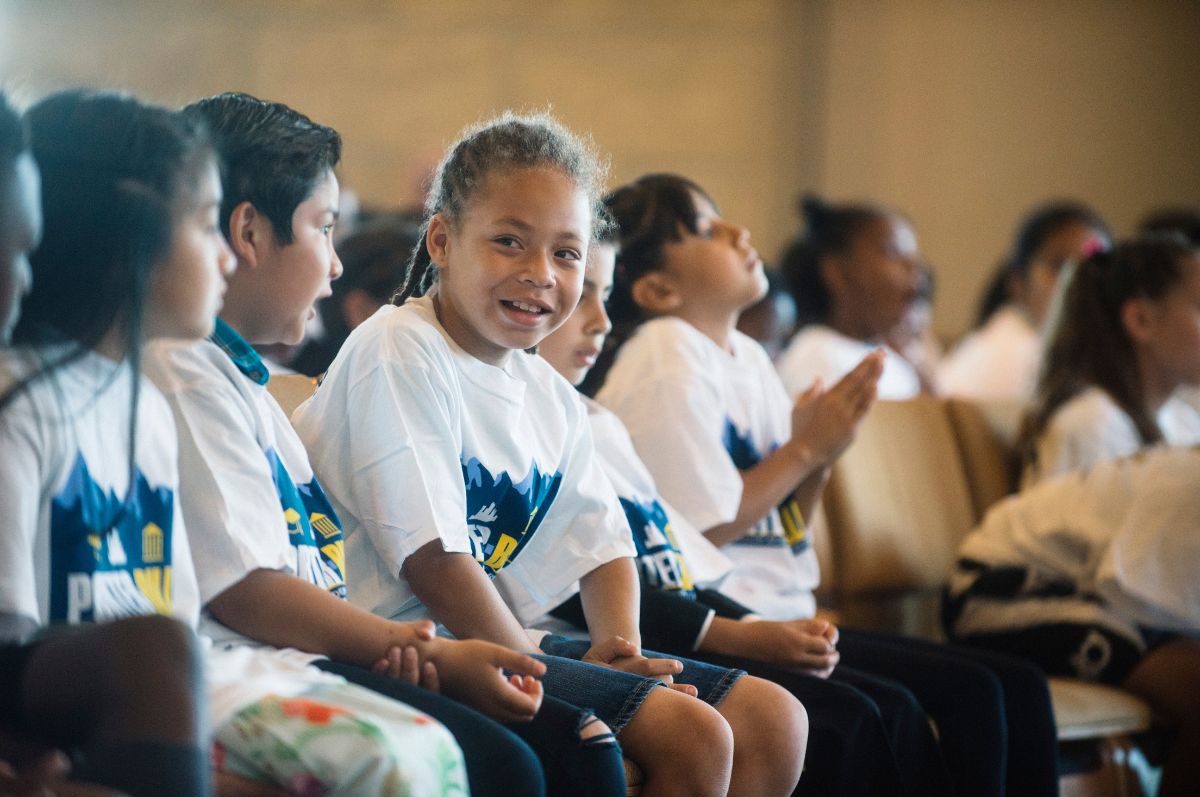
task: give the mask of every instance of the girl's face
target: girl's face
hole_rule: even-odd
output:
[[[1137,343],[1142,354],[1141,360],[1152,372],[1156,382],[1171,389],[1180,385],[1200,385],[1200,255],[1191,255],[1183,266],[1183,279],[1161,299],[1148,303],[1147,320]]]
[[[663,248],[664,261],[661,270],[671,276],[684,306],[694,310],[735,316],[765,296],[768,286],[761,259],[750,241],[750,233],[744,226],[722,219],[710,201],[693,191],[692,197],[697,216],[697,232],[684,229],[682,241],[668,241]]]
[[[1018,278],[1014,291],[1017,302],[1025,307],[1030,319],[1035,326],[1040,326],[1046,317],[1058,284],[1059,277],[1066,264],[1079,261],[1098,250],[1109,249],[1110,243],[1105,235],[1082,222],[1073,222],[1060,228],[1046,238],[1029,263],[1023,278]]]
[[[535,167],[490,174],[468,202],[457,224],[437,213],[431,220],[426,244],[440,275],[435,295],[440,321],[453,340],[472,356],[494,365],[502,365],[512,350],[533,348],[560,325],[576,308],[582,291],[587,244],[591,233],[591,211],[586,194],[561,170],[550,167]]]
[[[581,297],[574,311],[560,327],[541,342],[539,352],[555,370],[573,385],[581,384],[600,353],[611,325],[604,306],[612,290],[615,255],[614,245],[593,243],[589,250]]]
[[[882,338],[902,323],[913,305],[919,298],[922,285],[922,262],[913,228],[900,216],[889,215],[878,217],[865,225],[852,240],[846,254],[832,258],[831,269],[825,276],[834,306],[833,315],[849,319],[853,336],[866,340]]]
[[[17,320],[20,301],[31,287],[31,273],[28,256],[38,243],[41,228],[40,185],[39,173],[30,154],[21,153],[10,168],[0,168],[0,344],[6,344]]]
[[[212,332],[214,319],[220,310],[227,280],[235,268],[236,261],[219,227],[219,208],[221,197],[221,183],[215,162],[209,159],[199,173],[194,200],[181,209],[174,223],[171,247],[165,259],[156,266],[150,276],[144,322],[146,338],[176,338],[191,339],[204,337]]]

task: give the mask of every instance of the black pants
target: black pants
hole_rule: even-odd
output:
[[[1054,795],[1058,794],[1056,730],[1046,677],[1034,666],[1015,657],[971,648],[854,629],[841,629],[839,648],[842,664],[898,683],[909,689],[937,725],[943,754],[960,795]]]
[[[900,795],[918,797],[954,794],[937,742],[924,711],[910,693],[898,685],[840,665],[828,680],[753,660],[692,651],[691,657],[729,667],[736,666],[788,689],[806,708],[809,718],[809,738],[804,770],[797,788],[798,795],[862,797]]]

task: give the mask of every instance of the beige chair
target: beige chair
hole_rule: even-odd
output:
[[[878,402],[866,418],[854,442],[835,466],[823,500],[835,585],[828,598],[845,623],[940,640],[939,597],[962,537],[975,526],[990,505],[1012,491],[1015,473],[1012,449],[1018,411],[1010,405],[981,405],[923,397],[903,402]],[[1121,758],[1120,751],[1129,749],[1129,736],[1149,729],[1152,714],[1143,700],[1124,691],[1071,679],[1051,678],[1051,690],[1060,742],[1097,741],[1103,758]]]
[[[268,392],[274,397],[289,417],[299,405],[309,398],[315,390],[317,385],[317,379],[300,374],[279,374],[271,376],[267,386]]]

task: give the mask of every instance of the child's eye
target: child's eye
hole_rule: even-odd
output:
[[[578,261],[582,259],[581,253],[577,250],[571,249],[563,249],[556,252],[556,257],[567,260],[574,261]]]
[[[495,242],[506,248],[518,248],[520,245],[520,240],[513,236],[503,235],[505,236],[499,236],[495,238]]]
[[[331,234],[335,226],[331,223],[321,226],[321,234],[327,236]]]

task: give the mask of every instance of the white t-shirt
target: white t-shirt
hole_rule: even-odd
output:
[[[653,476],[662,497],[701,532],[734,519],[742,498],[741,470],[750,468],[790,437],[791,403],[764,349],[750,338],[734,330],[727,352],[685,321],[667,316],[644,323],[622,347],[596,399],[622,419],[644,464]],[[745,537],[721,549],[735,565],[721,590],[767,618],[809,617],[816,611],[812,591],[819,583],[819,569],[804,522],[791,499],[757,523]]]
[[[776,368],[789,395],[796,396],[809,388],[816,378],[820,377],[826,389],[831,387],[861,362],[864,357],[882,347],[886,353],[883,371],[877,385],[877,397],[884,400],[904,400],[917,396],[921,390],[919,377],[910,363],[890,348],[879,344],[872,344],[851,338],[825,325],[811,324],[796,333],[776,363]]]
[[[1008,582],[1017,592],[1008,598],[979,595],[966,603],[955,627],[959,634],[995,632],[1057,622],[1098,623],[1141,646],[1140,625],[1196,633],[1200,628],[1200,481],[1200,448],[1157,448],[1047,480],[999,503],[964,541],[958,555],[994,570],[1012,568]],[[960,567],[951,581],[951,595],[959,595],[973,584],[979,571]]]
[[[178,428],[183,508],[190,532],[202,600],[206,603],[256,569],[281,570],[319,586],[342,598],[346,595],[344,552],[340,523],[313,474],[303,447],[283,412],[264,385],[244,373],[221,347],[209,340],[192,343],[165,341],[147,346],[144,370],[163,392],[173,410]],[[201,629],[220,643],[259,644],[225,626],[205,612]]]
[[[180,503],[175,423],[164,397],[145,377],[141,381],[137,416],[135,490],[130,492],[128,458],[130,387],[129,368],[90,352],[75,362],[36,382],[0,414],[0,504],[7,519],[0,532],[6,554],[0,558],[0,613],[19,616],[26,628],[109,620],[155,613],[168,614],[195,629],[202,604]],[[295,696],[318,684],[344,684],[344,679],[307,666],[293,651],[217,647],[201,636],[210,725],[217,728],[245,706],[268,695]],[[30,349],[0,351],[0,392],[34,367]],[[65,350],[56,346],[45,353],[51,359]]]
[[[349,336],[313,397],[298,408],[292,418],[336,509],[345,522],[351,601],[377,614],[399,620],[429,616],[400,573],[405,558],[434,539],[447,551],[471,554],[479,562],[519,621],[526,625],[573,594],[579,578],[610,560],[634,555],[628,527],[611,486],[596,462],[586,410],[575,390],[538,356],[515,351],[502,368],[484,363],[457,347],[437,321],[430,298],[421,298],[399,307],[384,306]]]
[[[1042,356],[1042,340],[1037,330],[1019,310],[1009,305],[999,310],[979,329],[967,335],[949,355],[942,359],[937,369],[937,384],[943,395],[974,399],[1030,400],[1035,390]]]
[[[1101,462],[1132,454],[1144,447],[1132,420],[1103,389],[1091,386],[1061,406],[1054,414],[1036,443],[1036,462],[1026,468],[1022,480],[1024,486],[1077,469],[1089,468]],[[1167,445],[1182,446],[1200,443],[1200,413],[1179,398],[1170,398],[1160,410],[1156,418]]]
[[[618,496],[633,534],[639,570],[643,583],[661,589],[693,592],[695,587],[716,587],[732,568],[732,563],[681,515],[662,499],[651,475],[639,457],[624,425],[617,416],[594,401],[586,400],[598,457]]]
[[[170,412],[158,391],[143,378],[138,406],[134,482],[130,488],[129,444],[130,368],[90,352],[36,382],[0,414],[0,505],[4,512],[4,554],[0,559],[0,612],[19,617],[26,628],[51,624],[102,621],[154,613],[171,615],[194,627],[199,609],[197,587],[177,497],[176,438]],[[38,351],[25,348],[0,352],[0,392],[33,370]],[[39,351],[49,360],[67,351],[62,346]]]

